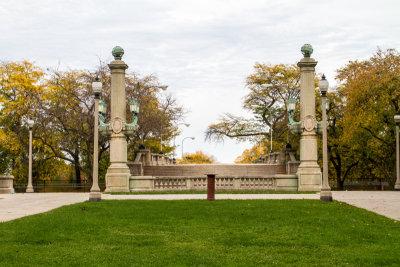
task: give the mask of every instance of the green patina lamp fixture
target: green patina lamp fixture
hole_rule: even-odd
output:
[[[98,106],[99,112],[99,132],[104,136],[110,136],[111,133],[109,129],[110,124],[109,123],[105,123],[105,117],[107,110],[107,105],[104,101],[100,99],[99,102],[99,108]]]
[[[125,123],[125,131],[127,136],[133,136],[136,131],[138,128],[138,123],[137,125],[138,120],[138,116],[140,107],[139,103],[133,98],[129,103],[129,108],[132,115],[133,116],[132,123]]]
[[[138,117],[140,106],[140,104],[133,98],[129,103],[129,107],[131,114],[132,112],[133,118],[132,123],[126,123],[126,126],[137,126]]]
[[[112,50],[112,55],[113,55],[115,60],[121,60],[123,55],[124,55],[124,51],[122,47],[118,46],[115,46]]]
[[[287,102],[287,110],[289,114],[289,123],[292,124],[294,123],[293,116],[294,111],[296,106],[297,101],[293,98],[289,98],[289,100]]]
[[[301,51],[305,58],[306,56],[307,58],[310,57],[313,52],[313,48],[312,48],[311,44],[305,44],[301,47]]]
[[[107,105],[103,100],[99,100],[99,118],[100,126],[107,126],[110,124],[106,124],[105,121],[105,115],[107,111]]]
[[[130,111],[134,114],[136,115],[140,113],[139,112],[140,104],[133,98],[129,103]]]
[[[301,127],[300,129],[301,121],[299,122],[294,121],[294,113],[296,106],[297,101],[293,98],[289,98],[287,102],[287,110],[289,114],[288,118],[289,120],[289,129],[292,133],[296,134],[301,132]]]

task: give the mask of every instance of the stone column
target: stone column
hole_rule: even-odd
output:
[[[113,50],[113,55],[115,59],[108,65],[111,71],[111,115],[110,128],[111,132],[110,149],[110,166],[107,171],[106,178],[106,192],[129,192],[129,184],[130,170],[127,164],[127,141],[124,133],[126,120],[126,100],[125,77],[125,71],[128,67],[122,59],[123,49],[119,47],[115,47]]]
[[[301,50],[303,53],[304,57],[298,64],[301,73],[300,84],[300,116],[302,123],[301,128],[300,151],[300,164],[297,171],[298,179],[298,191],[320,191],[322,182],[322,176],[320,167],[317,162],[318,158],[317,141],[317,124],[315,112],[315,83],[314,79],[315,67],[317,65],[317,61],[310,57],[313,51],[311,45],[305,44]]]

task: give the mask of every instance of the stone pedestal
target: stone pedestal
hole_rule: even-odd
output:
[[[7,194],[14,193],[15,191],[13,187],[13,182],[14,176],[10,175],[0,175],[0,194]]]
[[[320,167],[317,162],[318,158],[317,141],[317,124],[315,112],[315,86],[314,75],[317,62],[312,58],[305,56],[298,64],[301,73],[300,88],[300,116],[302,123],[301,128],[300,151],[300,164],[297,171],[298,179],[298,191],[320,191],[322,183],[322,175]]]
[[[111,133],[110,148],[110,166],[107,171],[106,176],[106,188],[105,192],[129,192],[129,186],[130,170],[127,164],[127,143],[125,133],[124,134],[126,119],[126,101],[125,78],[125,70],[129,67],[120,59],[116,59],[108,65],[111,71],[111,114],[110,129]]]
[[[144,155],[144,164],[142,165],[146,166],[150,166],[151,164],[151,150],[147,148],[145,149],[141,149],[138,151]]]

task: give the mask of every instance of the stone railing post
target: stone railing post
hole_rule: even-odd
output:
[[[151,164],[151,153],[150,149],[142,149],[138,150],[144,155],[143,165],[146,166],[150,166]]]
[[[235,179],[234,177],[233,184],[234,190],[239,190],[241,186],[241,177],[236,177]]]
[[[286,162],[285,157],[286,151],[283,149],[279,151],[279,156],[278,163],[281,164],[285,164]]]
[[[187,190],[191,190],[192,188],[192,179],[190,177],[186,177],[186,188]]]

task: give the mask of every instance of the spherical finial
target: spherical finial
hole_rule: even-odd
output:
[[[309,44],[305,44],[301,47],[301,51],[305,58],[306,57],[310,57],[313,52],[313,49],[311,45]]]
[[[115,46],[112,50],[112,55],[114,56],[115,60],[121,60],[124,53],[124,52],[123,48],[119,46]]]

